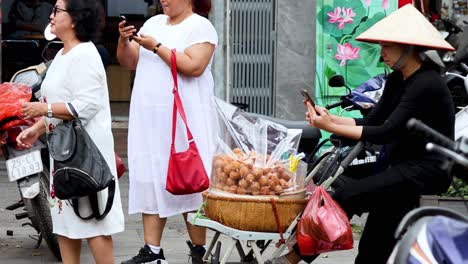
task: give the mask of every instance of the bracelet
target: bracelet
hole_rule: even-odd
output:
[[[153,51],[156,55],[159,49],[162,44],[161,42],[159,43],[153,48]]]

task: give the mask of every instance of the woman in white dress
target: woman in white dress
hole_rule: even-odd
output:
[[[41,88],[43,97],[41,102],[23,104],[23,114],[28,118],[44,116],[41,120],[18,136],[18,143],[29,148],[37,138],[46,131],[46,126],[51,130],[63,120],[69,120],[74,118],[65,103],[70,103],[76,111],[86,130],[104,157],[114,175],[116,175],[116,167],[114,153],[114,145],[111,127],[111,118],[106,77],[104,68],[97,49],[90,40],[96,31],[98,24],[99,7],[95,0],[58,0],[50,17],[51,21],[51,32],[63,41],[64,48],[59,51],[50,67]],[[81,240],[86,239],[95,259],[96,263],[113,263],[113,245],[111,235],[124,230],[124,220],[117,178],[116,176],[116,188],[112,208],[106,217],[102,220],[81,220],[75,213],[70,201],[60,200],[54,196],[54,187],[51,183],[51,212],[53,224],[53,232],[57,234],[63,263],[80,263]],[[88,197],[80,198],[79,204],[81,215],[87,215],[91,213]],[[98,194],[99,205],[102,212],[107,200],[107,188]]]
[[[121,65],[136,71],[136,75],[131,99],[128,144],[128,155],[130,184],[129,197],[129,214],[142,213],[144,229],[144,245],[137,256],[123,263],[143,263],[165,258],[161,246],[161,239],[167,217],[179,214],[186,216],[187,212],[195,211],[201,206],[202,198],[200,193],[188,195],[173,195],[165,190],[171,139],[173,100],[173,81],[170,68],[171,49],[176,49],[179,91],[190,128],[201,155],[207,173],[211,172],[211,161],[215,148],[215,140],[217,133],[213,100],[214,86],[211,70],[211,64],[218,38],[215,30],[209,20],[199,14],[207,14],[211,7],[211,0],[161,0],[164,14],[155,16],[149,19],[138,32],[138,36],[133,36],[137,31],[132,25],[126,26],[124,21],[119,24],[120,37],[118,45],[117,56]],[[186,223],[193,246],[191,253],[193,263],[200,263],[204,252],[206,230]],[[185,133],[178,133],[185,130],[182,120],[177,120],[176,150],[181,151],[187,149],[187,141]]]

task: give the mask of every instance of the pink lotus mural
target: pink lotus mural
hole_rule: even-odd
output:
[[[327,21],[329,21],[329,23],[338,23],[338,27],[340,30],[344,28],[345,24],[346,23],[347,23],[351,24],[353,21],[353,17],[356,15],[351,7],[350,8],[342,7],[344,8],[336,7],[333,12],[330,12],[326,14],[331,18]],[[340,14],[343,13],[343,16]]]
[[[397,8],[398,0],[317,0],[317,38],[316,81],[315,92],[318,104],[326,104],[335,102],[339,96],[343,95],[343,91],[339,89],[332,89],[328,87],[328,81],[331,76],[338,74],[343,75],[348,86],[352,87],[356,87],[368,79],[384,72],[384,64],[379,62],[380,52],[380,48],[378,45],[360,42],[355,40],[357,36],[386,16]]]
[[[360,58],[359,53],[360,48],[358,47],[353,47],[350,43],[346,43],[343,45],[338,44],[337,48],[337,52],[335,55],[335,59],[340,60],[341,60],[340,65],[340,66],[344,66],[345,65],[347,60],[351,60],[358,59]]]

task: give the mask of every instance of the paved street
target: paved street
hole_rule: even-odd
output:
[[[28,222],[24,219],[19,221],[14,218],[14,212],[4,210],[4,208],[18,199],[19,195],[17,190],[16,183],[9,183],[6,174],[4,161],[0,159],[0,263],[22,264],[31,263],[58,263],[49,252],[45,242],[37,249],[34,248],[36,242],[28,236],[34,235],[34,230],[30,227],[21,227],[21,223]],[[163,246],[166,257],[169,263],[187,263],[188,257],[188,248],[185,242],[188,238],[188,236],[181,216],[169,218],[168,220],[164,235]],[[140,216],[136,215],[126,215],[126,230],[122,233],[118,234],[114,236],[114,242],[116,263],[126,259],[137,253],[143,242],[143,234]],[[324,264],[352,264],[356,253],[355,249],[347,251],[325,254],[318,259],[315,263]],[[123,207],[127,209],[128,193],[128,178],[126,173],[120,181]],[[82,256],[82,263],[94,263],[94,262],[85,242],[83,243]],[[238,261],[237,254],[233,253],[229,261]],[[14,232],[12,236],[7,236],[8,229]],[[213,236],[213,232],[209,230],[208,235],[209,239]],[[221,242],[225,245],[228,240],[224,237]],[[20,212],[20,209],[15,212]]]

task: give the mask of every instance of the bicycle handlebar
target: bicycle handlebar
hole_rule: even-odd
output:
[[[455,142],[429,127],[420,121],[416,119],[413,118],[408,121],[407,126],[408,130],[413,130],[421,134],[427,138],[430,141],[437,143],[437,144],[447,148],[450,150],[455,151],[456,146]]]
[[[468,159],[454,151],[448,149],[440,146],[433,143],[428,143],[425,148],[429,151],[433,151],[450,158],[451,159],[457,163],[467,168],[468,168]]]

